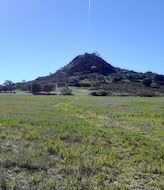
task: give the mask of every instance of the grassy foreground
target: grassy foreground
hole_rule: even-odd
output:
[[[70,97],[54,96],[56,97],[38,96],[0,96],[0,190],[7,190],[72,190],[76,189],[89,190],[164,190],[164,98],[105,97],[74,96]]]

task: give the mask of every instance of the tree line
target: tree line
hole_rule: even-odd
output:
[[[48,94],[52,94],[56,95],[54,93],[56,90],[56,85],[52,83],[49,84],[47,83],[43,85],[39,85],[41,84],[35,82],[33,83],[26,83],[26,85],[23,81],[23,83],[19,83],[13,84],[15,83],[10,80],[6,80],[3,85],[0,85],[0,93],[11,93],[17,91],[15,90],[25,91],[33,94],[36,95],[41,94],[39,95],[45,94],[50,95]],[[64,86],[64,87],[60,89],[60,94],[65,95],[72,95],[72,91],[68,86]]]

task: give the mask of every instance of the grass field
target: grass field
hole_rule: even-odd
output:
[[[77,190],[159,190],[164,190],[164,98],[107,97],[73,96],[69,97],[57,96],[20,96],[16,95],[10,96],[0,96],[0,190]]]

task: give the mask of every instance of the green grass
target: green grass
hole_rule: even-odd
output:
[[[21,190],[52,190],[56,189],[63,190],[81,189],[90,190],[163,190],[164,186],[164,98],[106,97],[74,96],[69,97],[57,96],[20,96],[16,95],[10,96],[0,96],[0,189]]]

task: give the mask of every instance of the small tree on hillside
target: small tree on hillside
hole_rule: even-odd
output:
[[[152,79],[145,79],[144,78],[143,83],[146,87],[150,87],[152,82]]]
[[[155,77],[155,81],[159,84],[163,85],[164,83],[164,75],[156,75]]]
[[[31,90],[33,94],[37,94],[41,91],[41,87],[40,84],[36,83],[33,83],[31,89]]]
[[[123,79],[120,77],[113,77],[112,82],[115,83],[119,82]]]

